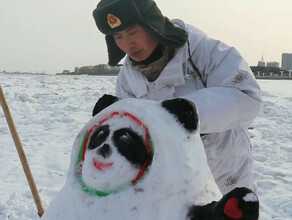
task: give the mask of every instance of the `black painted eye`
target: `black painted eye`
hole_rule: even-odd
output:
[[[118,130],[114,132],[113,136],[113,140],[115,144],[115,145],[120,153],[122,155],[133,164],[139,165],[142,166],[145,162],[148,156],[148,153],[142,137],[129,128],[124,128]]]
[[[88,149],[92,150],[100,146],[106,140],[109,135],[110,131],[109,129],[109,125],[105,125],[98,127],[93,133],[90,138],[90,143],[89,141]]]

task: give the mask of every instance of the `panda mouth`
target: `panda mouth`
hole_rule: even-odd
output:
[[[102,171],[104,171],[105,168],[109,168],[110,167],[114,164],[113,162],[109,163],[103,163],[99,161],[94,158],[93,160],[93,164],[96,169]]]

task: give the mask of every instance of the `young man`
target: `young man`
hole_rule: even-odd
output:
[[[153,0],[101,0],[94,11],[93,15],[98,29],[105,35],[108,51],[109,65],[116,65],[125,56],[124,64],[118,76],[116,87],[116,97],[121,98],[131,97],[140,99],[163,100],[181,97],[189,100],[197,106],[200,118],[200,131],[210,168],[217,184],[222,193],[225,194],[235,188],[243,186],[255,190],[252,178],[252,170],[253,158],[251,150],[251,143],[247,132],[247,128],[259,113],[262,104],[261,91],[247,63],[236,50],[219,41],[208,38],[205,33],[190,25],[185,24],[182,20],[170,20],[163,15]]]

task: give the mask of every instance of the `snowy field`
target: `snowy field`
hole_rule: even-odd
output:
[[[90,118],[92,109],[98,98],[105,93],[114,94],[115,77],[80,76],[32,75],[11,75],[0,73],[0,80],[23,146],[42,200],[44,210],[48,207],[49,203],[64,184],[66,179],[66,172],[69,165],[71,147],[78,132]],[[263,96],[264,102],[262,112],[252,126],[251,135],[254,146],[255,163],[254,170],[255,181],[258,186],[258,193],[261,204],[261,220],[292,220],[292,214],[292,92],[292,81],[278,80],[261,80],[259,82],[263,90]],[[0,114],[0,162],[1,166],[0,179],[0,220],[30,220],[38,219],[37,211],[24,174],[1,107]]]

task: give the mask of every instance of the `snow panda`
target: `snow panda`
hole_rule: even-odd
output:
[[[134,220],[153,219],[171,219],[175,220],[190,219],[198,220],[227,219],[244,219],[253,220],[258,219],[259,202],[256,195],[247,188],[238,188],[223,197],[215,183],[210,171],[199,132],[199,120],[196,108],[191,102],[183,99],[175,99],[158,102],[149,100],[127,99],[119,100],[115,97],[105,94],[96,104],[97,111],[95,116],[84,126],[77,136],[73,145],[69,169],[66,184],[45,212],[42,218],[46,220],[69,219],[101,219],[105,220],[120,219]]]

